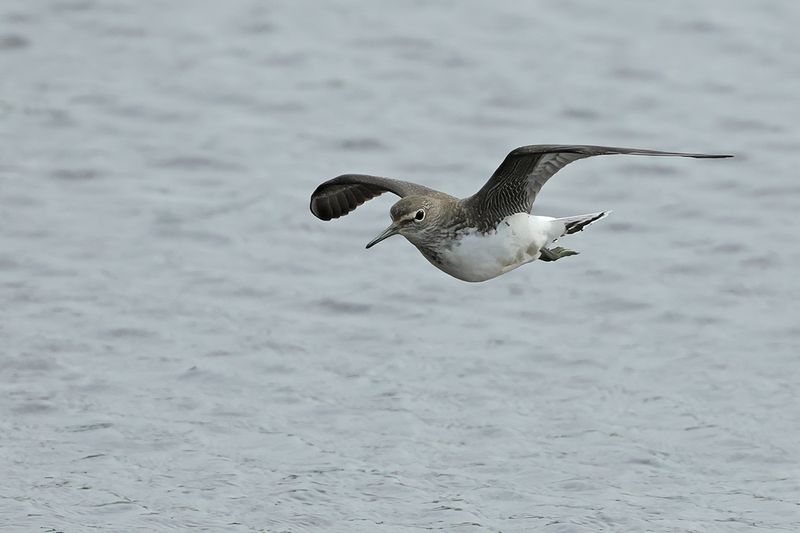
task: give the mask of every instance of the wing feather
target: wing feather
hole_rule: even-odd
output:
[[[537,195],[546,182],[560,170],[570,163],[590,156],[620,154],[650,156],[669,156],[699,158],[722,158],[733,157],[728,155],[674,152],[627,148],[586,145],[531,145],[517,148],[509,153],[484,186],[474,195],[466,200],[473,207],[493,214],[495,220],[488,223],[492,224],[508,215],[520,212],[530,212]]]
[[[414,194],[443,195],[438,191],[416,184],[399,180],[375,176],[358,174],[344,174],[320,184],[312,194],[310,201],[310,210],[314,215],[323,220],[329,220],[341,217],[349,213],[365,202],[386,192],[390,192],[402,197]]]

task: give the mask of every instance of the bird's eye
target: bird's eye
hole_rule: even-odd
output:
[[[424,210],[418,210],[415,215],[414,219],[416,220],[414,221],[421,221],[425,218],[425,214]]]

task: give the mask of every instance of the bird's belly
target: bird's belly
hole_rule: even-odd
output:
[[[526,213],[519,213],[508,217],[499,223],[497,229],[486,233],[471,231],[459,235],[451,246],[439,253],[433,264],[445,272],[459,279],[470,282],[484,281],[498,276],[538,258],[540,254],[540,250],[547,242],[546,228],[540,228],[541,224],[539,220],[547,217],[535,217]]]

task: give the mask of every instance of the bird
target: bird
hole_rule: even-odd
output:
[[[466,282],[480,282],[492,279],[533,261],[553,262],[579,253],[561,246],[551,247],[559,238],[579,232],[589,225],[606,217],[610,210],[581,215],[557,218],[532,214],[532,207],[543,185],[560,170],[570,163],[592,156],[609,155],[665,156],[715,159],[732,157],[732,155],[676,152],[589,145],[529,145],[516,148],[509,153],[481,189],[471,196],[461,199],[416,183],[366,174],[344,174],[321,183],[311,195],[310,210],[317,218],[326,221],[346,215],[365,202],[387,191],[401,197],[390,209],[391,224],[366,245],[367,250],[392,235],[401,235],[414,245],[431,264],[449,275]]]

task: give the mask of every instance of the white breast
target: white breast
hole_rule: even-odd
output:
[[[463,281],[476,282],[491,279],[538,258],[542,247],[546,245],[551,238],[549,234],[551,218],[531,215],[524,213],[518,213],[508,217],[499,223],[496,230],[483,234],[475,230],[460,234],[452,246],[439,255],[440,264],[432,263],[445,272]]]

